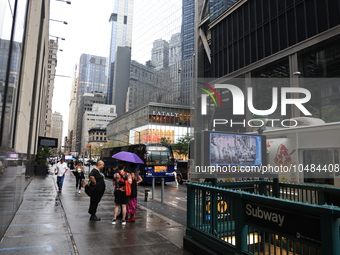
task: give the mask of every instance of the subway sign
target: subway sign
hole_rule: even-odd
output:
[[[286,210],[279,209],[275,208],[252,203],[246,202],[245,207],[246,220],[247,224],[259,227],[260,228],[266,228],[270,231],[284,235],[283,236],[288,235],[303,240],[317,243],[321,244],[321,239],[320,232],[321,234],[320,218],[315,216],[308,215],[308,211],[304,214]]]

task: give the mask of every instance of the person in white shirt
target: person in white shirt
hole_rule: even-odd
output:
[[[59,163],[56,165],[55,169],[55,173],[57,176],[57,184],[59,189],[59,193],[63,192],[62,191],[62,188],[65,175],[65,174],[68,170],[67,164],[64,161],[64,159],[61,159]]]

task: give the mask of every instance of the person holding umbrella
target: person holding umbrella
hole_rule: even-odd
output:
[[[112,222],[113,226],[114,224],[115,226],[119,208],[121,208],[122,216],[122,225],[126,225],[126,204],[128,203],[128,199],[129,199],[126,195],[126,189],[125,182],[128,181],[131,185],[132,181],[131,176],[127,171],[126,166],[126,162],[124,161],[119,160],[118,163],[119,172],[115,173],[113,177],[113,183],[115,187],[114,196],[115,194],[115,203],[114,214]]]
[[[125,221],[130,222],[134,222],[135,220],[136,213],[137,209],[137,186],[140,182],[144,181],[143,180],[139,174],[138,168],[137,164],[133,163],[131,163],[130,166],[130,172],[132,180],[131,191],[131,195],[127,204],[127,214],[131,216]]]
[[[122,151],[113,155],[112,158],[118,159],[118,165],[119,171],[114,174],[115,196],[115,201],[116,205],[114,209],[114,216],[111,224],[116,224],[116,220],[119,209],[121,206],[122,220],[122,225],[126,225],[126,205],[129,199],[126,195],[125,182],[127,179],[131,186],[132,180],[131,175],[127,171],[126,166],[126,162],[144,164],[144,162],[135,154],[130,152]]]

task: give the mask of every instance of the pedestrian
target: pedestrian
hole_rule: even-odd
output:
[[[124,161],[120,161],[118,162],[119,172],[114,174],[113,179],[113,183],[115,187],[114,196],[115,194],[115,201],[114,216],[112,222],[112,224],[116,224],[117,215],[118,215],[119,208],[121,208],[122,216],[122,225],[126,225],[126,205],[128,201],[128,197],[126,195],[126,190],[125,181],[128,181],[130,185],[132,182],[131,176],[127,171],[126,166],[126,162]]]
[[[68,164],[68,166],[70,170],[73,174],[74,176],[75,174],[74,168],[75,170],[75,165],[73,160],[71,160]]]
[[[54,171],[57,176],[57,183],[59,191],[60,194],[62,192],[62,188],[64,180],[65,174],[68,170],[67,164],[65,163],[63,157],[58,164],[57,162],[57,164]]]
[[[91,182],[92,183],[90,184],[95,186],[93,191],[90,197],[90,204],[88,212],[91,216],[89,220],[92,221],[100,221],[101,219],[102,218],[96,216],[97,208],[100,201],[103,195],[105,190],[105,186],[104,175],[101,171],[104,167],[104,162],[100,159],[97,163],[95,168],[93,168],[89,175],[89,178]]]
[[[82,163],[78,161],[76,166],[74,170],[72,170],[76,178],[76,192],[81,193],[82,181],[84,178],[85,180],[84,172],[85,174],[84,166],[82,166]]]
[[[126,206],[127,210],[127,215],[128,213],[129,217],[126,221],[129,222],[134,222],[135,220],[136,213],[137,207],[137,185],[144,180],[142,178],[139,174],[137,165],[135,163],[131,163],[130,166],[130,172],[132,181],[131,188],[131,195],[129,198],[129,200]]]

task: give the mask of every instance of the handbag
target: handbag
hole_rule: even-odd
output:
[[[95,188],[95,185],[91,185],[91,181],[89,180],[87,184],[86,183],[84,190],[85,188],[85,193],[89,196],[91,196]]]
[[[125,188],[126,196],[130,196],[131,194],[131,186],[129,182],[128,181],[127,179],[125,182]]]
[[[84,188],[86,187],[86,183],[85,179],[82,179],[81,183],[81,187]]]
[[[136,182],[132,182],[131,187],[131,193],[130,197],[132,198],[136,198],[137,196],[137,183]]]

